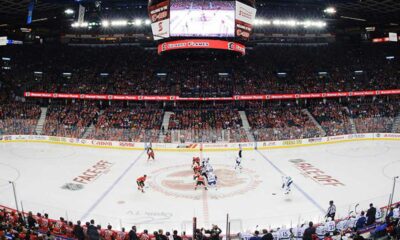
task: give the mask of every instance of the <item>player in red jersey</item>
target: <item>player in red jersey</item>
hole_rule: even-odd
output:
[[[125,233],[125,228],[122,228],[121,231],[117,232],[116,239],[117,240],[129,240],[129,235],[126,231]]]
[[[60,217],[60,219],[55,222],[53,230],[56,234],[64,234],[65,230],[65,224],[66,226],[64,218]]]
[[[144,176],[138,178],[137,180],[138,190],[142,191],[144,194],[144,189],[145,183],[147,176],[148,175],[144,175]]]
[[[193,157],[192,166],[192,170],[193,168],[194,174],[195,174],[201,171],[200,160],[200,158],[198,157]]]
[[[207,190],[208,190],[205,184],[205,181],[203,176],[199,174],[197,174],[195,178],[196,180],[195,190],[197,190],[197,187],[203,185],[206,191]]]
[[[50,225],[51,225],[49,219],[48,220],[48,215],[49,214],[45,213],[43,218],[41,218],[41,220],[39,224],[39,229],[44,232],[45,232],[49,231]]]
[[[116,236],[116,233],[112,230],[112,226],[110,225],[108,225],[106,230],[103,232],[102,236],[104,240],[114,240]]]
[[[197,164],[196,163],[193,167],[194,174],[196,175],[196,174],[201,172],[201,166]]]
[[[74,237],[73,230],[74,230],[74,226],[72,222],[71,221],[69,222],[68,223],[65,228],[65,233],[68,238],[72,238]]]
[[[148,161],[151,159],[155,160],[154,153],[153,149],[150,147],[147,149],[148,160],[147,158]]]

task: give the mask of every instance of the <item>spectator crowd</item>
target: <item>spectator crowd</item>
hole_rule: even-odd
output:
[[[166,102],[137,104],[132,102],[90,101],[66,101],[22,98],[24,91],[30,91],[83,94],[88,93],[132,95],[170,95],[186,97],[225,97],[254,94],[336,92],[366,90],[399,89],[400,50],[390,45],[373,45],[347,46],[336,44],[312,47],[296,46],[256,46],[250,49],[245,57],[239,57],[217,52],[200,54],[188,52],[159,56],[153,51],[140,47],[125,46],[101,48],[48,44],[28,46],[9,46],[1,54],[11,60],[6,64],[11,68],[3,72],[0,84],[0,134],[36,134],[35,129],[41,113],[40,107],[48,107],[42,134],[80,138],[84,136],[103,140],[169,142],[234,142],[283,140],[369,132],[399,132],[399,100],[398,96],[355,97],[332,99],[300,99],[288,101],[273,100],[240,102],[190,102],[182,103]],[[229,6],[228,2],[219,1],[202,7]],[[172,113],[168,123],[163,125],[163,119],[166,109]],[[238,111],[246,113],[249,126],[244,122]],[[173,1],[178,5],[187,1]]]
[[[115,229],[109,224],[105,227],[95,223],[95,220],[90,220],[84,224],[79,221],[74,223],[61,217],[58,220],[49,218],[48,213],[42,214],[38,212],[35,216],[32,212],[26,213],[18,212],[11,209],[4,208],[0,210],[0,239],[42,240],[53,240],[57,238],[84,240],[221,240],[222,229],[213,224],[211,229],[197,228],[193,235],[188,236],[184,231],[178,235],[178,231],[166,232],[160,229],[151,233],[146,229],[139,231],[136,226],[132,226],[128,231],[123,227],[119,230]],[[315,224],[312,222],[302,224],[288,229],[284,226],[279,228],[269,229],[263,229],[261,234],[257,229],[254,233],[248,232],[242,232],[237,235],[230,235],[230,239],[255,240],[280,240],[285,239],[318,240],[348,240],[352,239],[356,240],[373,239],[387,237],[395,240],[400,239],[400,203],[394,204],[386,211],[388,208],[376,209],[371,202],[368,210],[339,219],[334,219],[336,208],[332,204],[328,209],[327,216],[325,222]],[[332,206],[335,208],[332,216]]]

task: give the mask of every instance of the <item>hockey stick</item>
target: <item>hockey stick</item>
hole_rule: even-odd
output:
[[[359,203],[357,203],[354,208],[354,211],[357,215],[358,213],[357,208],[359,205]]]

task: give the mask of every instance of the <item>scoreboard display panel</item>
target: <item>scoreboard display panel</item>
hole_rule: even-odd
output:
[[[256,14],[255,0],[163,0],[149,0],[148,11],[154,40],[158,41],[158,53],[161,54],[171,51],[177,50],[200,49],[211,49],[222,50],[245,55],[245,47],[244,43],[250,39]]]
[[[195,38],[220,38],[247,41],[250,37],[253,28],[253,24],[256,14],[255,4],[254,0],[170,0],[150,0],[148,9],[154,40],[161,41],[172,39]]]
[[[170,37],[177,37],[235,37],[235,1],[208,1],[186,0],[171,0],[170,7]]]

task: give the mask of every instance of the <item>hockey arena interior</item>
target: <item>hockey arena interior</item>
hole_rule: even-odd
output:
[[[400,239],[400,1],[394,0],[115,0],[0,0],[0,240],[100,240],[327,240]]]

